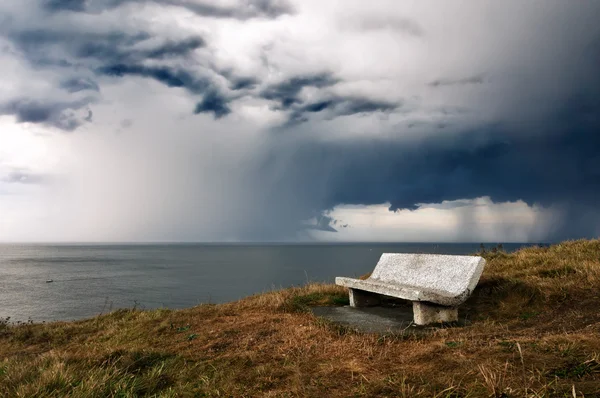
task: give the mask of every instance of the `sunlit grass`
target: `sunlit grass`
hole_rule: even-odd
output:
[[[370,335],[351,332],[314,318],[308,308],[315,305],[343,305],[347,303],[347,292],[337,285],[315,284],[259,294],[233,303],[199,306],[184,310],[120,310],[84,321],[13,325],[0,321],[0,397],[50,397],[219,396],[230,397],[319,396],[479,397],[498,396],[533,397],[556,396],[600,396],[600,240],[563,242],[548,248],[527,248],[511,254],[486,252],[487,265],[478,288],[459,313],[471,322],[467,327],[442,329],[428,335],[407,337]]]

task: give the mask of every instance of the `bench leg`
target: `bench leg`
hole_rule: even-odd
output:
[[[426,325],[435,323],[450,322],[458,321],[458,312],[457,308],[453,307],[440,306],[435,304],[415,301],[413,304],[414,323],[418,325]]]
[[[380,298],[378,294],[376,294],[356,289],[349,288],[349,299],[351,307],[363,307],[376,306],[380,304]]]

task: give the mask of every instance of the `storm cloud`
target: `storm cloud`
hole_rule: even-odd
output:
[[[331,86],[339,82],[330,73],[322,73],[321,74],[302,76],[295,76],[287,80],[274,84],[268,86],[261,92],[261,96],[265,99],[275,101],[278,103],[278,107],[282,109],[287,109],[296,103],[303,102],[298,96],[305,87],[323,88]]]
[[[220,118],[225,116],[231,112],[230,108],[227,105],[227,100],[218,93],[214,91],[206,93],[202,101],[198,103],[195,109],[195,113],[199,113],[212,112],[216,118]]]
[[[72,131],[76,129],[85,122],[91,122],[91,112],[87,106],[93,101],[90,99],[84,99],[80,101],[68,102],[40,102],[36,100],[24,99],[18,99],[3,105],[0,104],[0,115],[5,114],[12,114],[16,116],[17,122],[22,123],[28,122],[33,123],[41,123],[67,131]],[[86,108],[82,113],[82,108]]]
[[[294,12],[294,8],[286,0],[260,0],[240,1],[237,5],[231,6],[225,6],[215,5],[208,1],[204,2],[188,0],[98,0],[92,1],[88,0],[42,0],[43,7],[48,11],[53,12],[88,12],[95,13],[129,4],[139,5],[141,3],[156,4],[166,6],[183,8],[203,17],[224,18],[231,18],[243,20],[254,18],[276,18],[282,15],[291,14]]]
[[[545,240],[600,236],[600,6],[594,3],[572,5],[550,0],[543,9],[523,2],[418,3],[383,1],[376,9],[361,1],[346,1],[343,6],[318,1],[28,1],[0,5],[0,124],[12,132],[4,153],[0,147],[0,168],[8,170],[0,181],[0,212],[10,212],[12,225],[20,227],[25,240],[34,222],[26,220],[32,207],[48,219],[46,225],[64,225],[64,238],[71,239],[84,230],[88,240],[295,240],[327,236],[369,240],[395,221],[411,220],[416,235],[401,235],[405,239],[465,240],[478,238],[468,231],[484,231],[487,240]],[[419,228],[418,219],[433,211],[451,216],[442,234]],[[36,184],[20,184],[25,169],[32,176],[44,176]],[[9,201],[16,193],[30,198],[27,202]],[[423,225],[441,228],[422,217]],[[47,213],[45,203],[51,203],[55,213]],[[76,133],[56,135],[55,129]],[[487,209],[485,220],[476,209]]]
[[[152,79],[169,87],[178,87],[183,88],[195,94],[202,94],[208,90],[214,92],[219,89],[215,82],[220,76],[209,67],[196,64],[191,58],[194,51],[204,48],[207,42],[199,35],[189,35],[177,38],[161,36],[136,27],[120,31],[108,25],[99,24],[100,29],[87,30],[82,26],[60,23],[60,16],[55,21],[51,18],[33,29],[18,23],[19,14],[8,18],[9,23],[5,24],[0,30],[32,68],[52,70],[64,76],[60,81],[56,83],[56,87],[72,93],[78,93],[82,91],[101,91],[97,80],[103,76],[113,77],[136,76]],[[54,127],[69,131],[76,129],[81,124],[71,120],[58,123],[56,115],[61,104],[56,104],[56,98],[50,93],[51,98],[37,98],[30,103],[22,104],[21,99],[11,106],[4,106],[4,113],[13,110],[20,120],[32,122],[54,119]],[[45,2],[45,7],[56,11],[63,10],[81,10],[84,5],[80,2]],[[99,96],[87,95],[88,103],[82,103],[79,107],[92,104]],[[79,98],[76,102],[80,103],[85,99]],[[191,64],[184,67],[185,63]]]
[[[60,83],[60,87],[66,90],[70,93],[75,93],[81,91],[89,90],[94,91],[100,91],[98,84],[93,80],[89,78],[70,78]]]
[[[393,102],[380,101],[373,99],[357,97],[334,97],[295,107],[289,118],[288,125],[296,123],[308,121],[310,113],[326,113],[330,119],[339,116],[345,116],[367,114],[378,112],[390,112],[401,106],[400,102],[393,103]],[[295,102],[301,102],[298,100]]]

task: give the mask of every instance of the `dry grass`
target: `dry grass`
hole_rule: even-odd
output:
[[[0,397],[132,397],[136,396],[193,397],[323,397],[550,397],[600,397],[600,240],[566,242],[547,248],[528,248],[515,253],[485,253],[488,265],[476,292],[462,308],[461,315],[472,322],[468,327],[441,329],[430,335],[418,337],[383,336],[353,333],[317,320],[306,310],[311,304],[342,305],[347,301],[347,292],[338,286],[316,284],[253,296],[237,302],[219,305],[203,305],[185,310],[122,310],[80,322],[43,324],[10,325],[0,322]]]

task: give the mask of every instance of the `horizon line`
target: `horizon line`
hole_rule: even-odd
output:
[[[537,242],[515,241],[0,241],[0,245],[105,245],[334,245],[338,244],[342,245],[361,244],[463,244],[471,244],[475,245],[488,244],[512,244],[545,245],[551,244],[559,242]],[[566,239],[570,241],[576,239]]]

